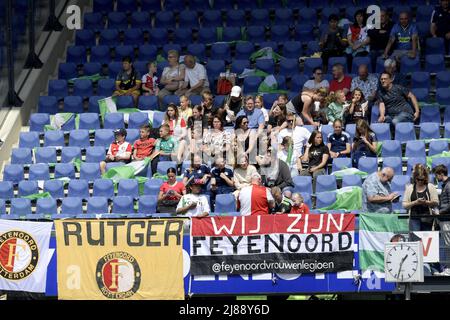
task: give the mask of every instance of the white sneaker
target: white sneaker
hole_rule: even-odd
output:
[[[450,268],[446,268],[441,272],[435,272],[434,275],[437,276],[450,276]]]

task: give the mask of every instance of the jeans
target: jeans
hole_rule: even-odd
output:
[[[385,116],[385,123],[389,123],[392,135],[393,137],[395,132],[395,127],[398,123],[405,122],[414,122],[414,116],[412,113],[406,112],[402,112],[397,115],[393,117],[388,115]]]
[[[384,49],[382,50],[373,50],[371,49],[369,54],[370,56],[371,63],[372,67],[372,72],[375,73],[376,71],[377,63],[377,59],[378,57],[383,55],[384,51]]]

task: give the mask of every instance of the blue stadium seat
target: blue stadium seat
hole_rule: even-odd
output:
[[[84,26],[83,24],[84,29],[95,30],[100,30],[104,28],[105,26],[103,19],[103,16],[101,12],[88,12],[84,14]]]
[[[263,80],[261,77],[255,76],[249,76],[244,79],[244,90],[245,94],[248,94],[258,92],[259,85],[260,85]]]
[[[54,114],[58,112],[58,101],[57,97],[53,96],[42,96],[40,97],[39,98],[38,107],[38,111],[39,113],[43,113]]]
[[[127,129],[127,134],[126,141],[133,145],[136,140],[139,139],[140,136],[139,129]]]
[[[450,90],[447,88],[437,88],[436,91],[436,99],[439,104],[444,105],[450,105]]]
[[[24,198],[18,198],[14,199],[11,199],[10,215],[18,215],[22,216],[24,215],[31,214],[32,213],[31,208],[31,203],[30,199]]]
[[[32,155],[31,148],[14,148],[13,150],[12,148],[11,159],[11,164],[31,164],[32,162]]]
[[[256,62],[256,68],[265,72],[269,74],[270,75],[275,73],[275,64],[273,60],[271,59],[257,59]]]
[[[162,9],[162,2],[159,0],[142,0],[140,1],[141,5],[141,11],[161,11]]]
[[[100,45],[96,46],[93,46],[91,49],[90,62],[95,62],[103,64],[107,64],[111,62],[112,58],[111,59],[110,48],[106,45]]]
[[[238,59],[243,59],[241,60],[249,59],[250,55],[255,52],[255,48],[253,43],[251,42],[246,41],[244,42],[238,42],[236,45],[236,49],[235,58]]]
[[[114,3],[113,1],[109,0],[94,0],[93,3],[93,12],[105,13],[111,11],[113,11]]]
[[[95,130],[100,128],[99,114],[97,113],[81,113],[79,119],[79,129]]]
[[[63,146],[65,145],[64,138],[64,132],[60,130],[55,130],[53,131],[46,131],[44,134],[44,146],[48,147],[51,146]]]
[[[148,11],[144,11],[138,12],[136,11],[131,14],[131,19],[130,24],[131,22],[131,28],[136,29],[143,29],[147,28],[151,25],[151,21],[150,16]]]
[[[76,147],[71,146],[67,147],[63,147],[61,150],[61,161],[62,163],[66,163],[71,162],[73,159],[78,158],[76,159],[81,159],[81,149],[80,147]]]
[[[157,46],[156,46],[152,44],[144,44],[146,45],[141,45],[139,48],[139,59],[141,60],[148,61],[152,61],[156,59],[157,53]]]
[[[281,90],[285,90],[287,89],[286,84],[286,77],[283,75],[276,75],[274,76],[277,82],[278,89]]]
[[[313,71],[314,68],[323,66],[322,65],[322,59],[320,58],[306,58],[304,64],[304,69],[303,73],[308,76],[312,75]]]
[[[210,27],[206,27],[204,28],[200,28],[198,34],[198,39],[199,43],[208,44],[214,43],[217,41],[217,37],[216,28]]]
[[[313,25],[302,21],[301,23],[295,26],[294,35],[294,40],[305,42],[312,41],[316,40],[314,35],[313,32]]]
[[[134,208],[134,202],[133,197],[127,196],[117,196],[113,198],[113,202],[112,213],[121,214],[131,214],[135,213]]]
[[[278,94],[276,93],[266,93],[268,94],[264,94],[263,97],[264,106],[266,106],[266,108],[270,108],[273,105],[274,101],[278,99]]]
[[[420,134],[419,138],[422,139],[439,139],[440,137],[440,123],[426,122],[425,123],[421,123],[420,128]]]
[[[248,59],[244,60],[236,59],[238,60],[233,60],[231,65],[231,69],[230,71],[239,75],[240,74],[242,73],[245,68],[250,68],[250,63]]]
[[[450,87],[450,71],[446,71],[440,71],[436,73],[436,88],[446,88]]]
[[[430,20],[431,15],[434,9],[435,8],[431,5],[420,5],[417,7],[416,14],[416,21],[421,22],[429,22]],[[421,0],[420,3],[422,3]]]
[[[234,5],[234,1],[224,0],[215,0],[213,3],[213,8],[216,9],[226,10],[228,11],[233,9]]]
[[[0,199],[9,199],[14,197],[14,186],[12,181],[0,181]]]
[[[294,92],[298,92],[302,91],[304,84],[309,79],[306,75],[300,74],[295,74],[291,79],[291,85],[290,90]]]
[[[448,144],[449,143],[445,140],[432,140],[431,142],[430,140],[429,147],[428,156],[432,156],[438,154],[439,154],[445,151],[449,151]]]
[[[364,172],[370,173],[377,172],[378,170],[378,159],[375,157],[363,157],[359,159],[358,165],[358,169]]]
[[[444,39],[439,37],[433,38],[435,37],[431,37],[426,39],[426,47],[425,51],[427,55],[432,54],[440,55],[444,55],[445,53]]]
[[[82,202],[82,198],[78,197],[69,197],[62,199],[61,212],[61,214],[69,214],[78,215],[83,213]]]
[[[101,45],[112,47],[117,44],[120,40],[119,33],[119,31],[114,29],[103,29],[105,30],[101,30],[100,34],[99,43]]]
[[[68,90],[67,81],[63,79],[58,79],[54,80],[50,80],[48,86],[48,95],[50,96],[54,96],[58,99],[60,100],[64,98],[65,96],[69,95]]]
[[[231,54],[229,45],[226,43],[213,43],[211,47],[211,57],[215,58],[214,59],[209,61],[214,61],[221,60],[231,61]]]
[[[158,98],[155,96],[140,96],[139,99],[138,104],[138,108],[141,110],[158,110]]]
[[[138,208],[138,213],[144,214],[155,213],[156,213],[157,203],[157,197],[153,195],[147,195],[145,196],[141,196],[139,197]]]
[[[133,61],[134,59],[134,49],[132,45],[119,45],[115,47],[115,54],[114,59],[115,61],[119,61],[121,62],[124,57],[130,57]]]
[[[282,25],[293,26],[296,22],[293,13],[292,9],[288,8],[280,8],[275,10],[274,23],[274,24],[278,25]],[[278,3],[280,2],[278,1],[274,1]]]
[[[187,52],[197,58],[197,61],[203,62],[206,61],[206,46],[202,43],[192,43],[192,40],[187,46]]]
[[[111,96],[115,90],[115,80],[113,79],[102,79],[98,81],[97,94],[101,96]]]
[[[294,187],[294,191],[297,192],[302,192],[312,194],[312,178],[309,176],[295,176],[293,177]]]
[[[134,104],[133,97],[131,96],[118,96],[116,102],[117,107],[118,109],[129,108],[134,108]]]
[[[80,179],[84,179],[88,181],[93,181],[101,177],[101,175],[99,163],[83,163],[81,164],[80,173]]]
[[[427,88],[414,88],[410,91],[414,94],[418,101],[423,102],[428,102],[429,100],[429,89]]]
[[[260,3],[256,1],[250,0],[241,0],[237,2],[237,5],[239,9],[243,9],[247,11],[253,12],[254,11],[261,10],[260,7]]]
[[[352,166],[351,158],[334,158],[332,162],[332,172],[339,171],[337,170],[342,170],[347,168],[351,168]]]
[[[117,195],[120,196],[125,196],[125,195],[137,198],[139,197],[139,186],[137,180],[133,179],[122,179],[119,181]]]
[[[429,89],[431,84],[430,81],[430,76],[429,72],[413,72],[411,75],[411,86],[413,89],[416,88],[427,88]]]
[[[445,70],[445,66],[444,55],[442,54],[427,54],[425,57],[425,71],[432,73],[436,73]]]
[[[50,119],[49,114],[45,113],[34,113],[30,115],[29,126],[30,124],[30,131],[43,132],[44,130],[44,126],[50,124]]]
[[[56,199],[50,197],[46,198],[37,199],[36,206],[36,210],[35,214],[40,215],[53,215],[57,214],[57,204]]]
[[[78,96],[85,97],[89,97],[93,95],[93,90],[92,81],[88,79],[76,79],[74,83],[74,88],[73,95]]]
[[[46,180],[50,179],[49,170],[49,165],[46,163],[37,163],[39,164],[34,164],[30,165],[29,170],[29,180]]]
[[[412,123],[402,122],[404,123],[398,123],[395,127],[395,139],[400,141],[401,142],[405,142],[411,140],[416,140],[416,137],[414,128],[414,124]],[[377,139],[381,140],[381,137]]]
[[[307,44],[307,46],[305,54],[308,55],[312,55],[316,52],[319,52],[321,50],[318,41],[308,41]]]
[[[85,162],[92,163],[98,162],[98,163],[104,160],[106,155],[105,148],[101,146],[93,146],[95,147],[90,147],[86,148],[86,155]]]
[[[112,130],[108,129],[99,129],[95,131],[95,137],[94,146],[100,146],[106,148],[114,141],[114,135]]]
[[[107,129],[113,129],[113,130],[124,127],[124,124],[123,113],[116,112],[114,113],[106,113],[105,115],[104,124],[104,128]]]
[[[184,1],[176,0],[165,0],[164,3],[164,10],[168,11],[172,11],[177,12],[182,10],[185,8],[185,4]]]
[[[278,46],[277,42],[271,41],[264,41],[259,43],[259,48],[265,48],[269,47],[272,48],[273,51],[278,52]]]
[[[423,123],[429,122],[438,123],[440,124],[441,121],[440,116],[440,110],[439,106],[428,105],[426,106],[422,106],[420,109],[420,122]]]
[[[379,74],[384,71],[384,65],[385,59],[381,56],[377,58],[376,63],[376,67],[375,72]]]
[[[179,21],[179,28],[185,29],[188,28],[196,28],[196,30],[199,26],[199,23],[197,13],[196,11],[186,10],[184,10],[180,12],[178,17]]]
[[[159,161],[157,165],[157,172],[164,175],[167,173],[167,169],[172,168],[176,168],[176,166],[177,166],[175,161]]]
[[[112,180],[108,179],[96,179],[95,181],[94,179],[93,190],[93,196],[98,196],[112,198],[114,195],[114,185]]]
[[[74,63],[78,65],[81,64],[85,63],[87,61],[86,52],[86,48],[83,46],[69,46],[67,49],[67,56],[66,61],[69,63]]]
[[[400,157],[383,157],[383,168],[386,167],[391,167],[396,175],[402,175],[402,158]]]
[[[77,65],[74,63],[61,63],[59,64],[59,68],[58,75],[59,79],[63,79],[67,80],[78,77]]]
[[[129,115],[128,128],[133,129],[139,129],[142,125],[146,125],[150,123],[149,122],[148,114],[143,112],[137,112],[133,113],[130,113]]]
[[[161,11],[156,13],[155,18],[155,27],[162,28],[175,28],[175,18],[173,12],[169,11]]]
[[[49,192],[52,198],[63,198],[64,196],[64,182],[61,180],[48,180],[44,182],[44,192]]]
[[[158,195],[160,190],[160,186],[162,185],[163,181],[162,179],[150,179],[146,181],[144,185],[144,192],[143,190],[144,195]],[[148,170],[149,172],[151,171],[149,170]]]
[[[322,21],[323,23],[327,23],[330,15],[334,14],[338,16],[340,15],[340,13],[339,8],[332,6],[324,6],[322,10],[322,16],[321,14]],[[339,1],[342,2],[343,2],[343,0]],[[341,2],[340,4],[342,5]]]
[[[382,153],[383,158],[386,157],[402,157],[402,152],[401,145],[400,141],[396,140],[384,140],[382,146],[381,155]]]
[[[246,21],[245,16],[245,11],[243,10],[237,9],[239,10],[228,10],[226,13],[226,23],[227,27],[240,27],[246,24],[245,21]]]
[[[167,57],[170,50],[175,50],[179,52],[181,52],[181,45],[177,43],[168,43],[163,45],[163,53],[164,57]]]
[[[126,46],[130,46],[137,47],[144,44],[144,39],[143,32],[138,28],[131,28],[133,29],[129,29],[125,30],[124,35],[124,45]],[[134,52],[133,55],[131,56],[134,56]],[[116,53],[117,55],[117,50]]]
[[[351,72],[355,74],[359,73],[358,72],[358,69],[360,65],[366,65],[368,68],[370,73],[373,72],[372,69],[372,65],[369,57],[354,57],[352,63],[352,67]]]
[[[202,27],[217,27],[222,26],[222,19],[221,12],[218,10],[205,10],[204,12],[203,10],[202,23]]]
[[[411,179],[409,175],[395,175],[392,180],[391,185],[391,189],[393,192],[397,192],[401,191],[402,193],[405,189],[405,186],[410,183],[410,179]]]
[[[374,132],[376,134],[377,140],[381,141],[384,140],[391,140],[391,135],[390,131],[389,124],[385,123],[372,123],[370,126],[371,128]],[[400,140],[398,139],[396,138],[396,140]],[[410,140],[412,139],[407,139]]]
[[[87,181],[83,179],[80,179],[76,180],[70,180],[68,184],[68,197],[73,197],[88,198],[89,196],[89,186]]]
[[[321,175],[316,177],[316,192],[319,192],[332,191],[337,189],[336,178],[335,176],[331,175]]]
[[[426,163],[426,158],[424,157],[409,157],[407,161],[407,173],[408,175],[412,174],[412,168],[417,164],[421,164],[425,165]]]
[[[412,59],[406,56],[403,56],[401,59],[401,72],[405,74],[409,73],[416,72],[420,71],[420,62],[418,57],[417,57],[414,59]]]
[[[55,163],[57,162],[56,149],[55,147],[43,147],[39,148],[35,148],[35,163]]]
[[[108,28],[110,29],[123,30],[128,28],[128,22],[126,13],[124,12],[113,11],[108,13]]]
[[[226,42],[242,40],[241,30],[240,27],[226,27],[224,28],[223,29],[223,37],[222,41],[226,41]],[[242,21],[240,21],[238,22],[242,24]]]
[[[179,28],[174,30],[174,42],[184,47],[187,46],[193,42],[192,30],[189,28]]]
[[[158,128],[163,122],[165,113],[164,112],[160,112],[156,111],[154,112],[153,121],[153,128]]]
[[[432,158],[432,162],[431,165],[432,169],[439,165],[443,165],[447,167],[450,166],[450,159],[446,157],[435,157],[437,158]]]
[[[312,24],[317,23],[317,19],[316,10],[315,10],[311,8],[305,8],[307,7],[302,5],[301,8],[301,10],[299,10],[299,21],[301,21],[303,23],[310,23]],[[290,8],[292,8],[291,5]]]
[[[424,141],[418,141],[412,140],[414,141],[408,141],[406,144],[405,153],[405,157],[424,157],[426,156],[425,149],[425,145]]]
[[[175,105],[179,105],[179,97],[176,95],[168,95],[164,97],[162,102],[163,106],[162,105],[164,112],[167,108],[167,105],[170,103],[174,103]]]
[[[302,55],[302,43],[298,41],[285,41],[283,45],[283,57],[284,57],[288,59],[296,59],[298,62],[298,58]]]
[[[235,212],[236,210],[236,201],[234,195],[230,193],[228,194],[219,194],[216,196],[215,203],[215,210],[213,210],[217,213],[224,213]]]
[[[226,96],[220,95],[216,95],[214,98],[213,105],[217,107],[222,106],[224,102]]]
[[[100,63],[98,62],[88,62],[83,65],[83,71],[84,75],[89,76],[102,73],[102,67]],[[109,62],[104,62],[106,63],[110,62],[108,61]]]
[[[86,148],[90,146],[89,130],[84,129],[80,129],[78,130],[73,130],[70,132],[69,139],[69,146],[77,146],[81,148]]]
[[[58,178],[66,177],[71,179],[75,179],[75,168],[73,164],[71,163],[56,163],[55,166],[55,171],[54,176],[55,174],[55,179],[60,179]]]
[[[18,187],[18,197],[23,197],[28,196],[33,194],[37,194],[39,191],[38,185],[37,181],[25,180],[23,180],[19,182]]]
[[[330,57],[328,62],[329,66],[332,66],[339,63],[340,65],[341,63],[344,67],[344,70],[347,70],[347,61],[346,57]],[[329,69],[331,69],[330,67]]]
[[[107,197],[99,196],[94,196],[90,198],[89,198],[87,202],[87,214],[105,214],[109,213],[108,199]]]
[[[260,43],[265,41],[265,28],[264,26],[260,26],[250,25],[252,26],[248,26],[246,30],[247,35],[247,39],[252,39],[250,40],[254,43]]]
[[[64,99],[64,112],[76,113],[80,113],[84,112],[83,105],[83,100],[81,96],[66,96]]]
[[[220,74],[221,72],[225,72],[225,62],[222,60],[214,60],[210,59],[207,64],[206,66],[206,70],[209,78],[217,78]]]
[[[362,185],[362,180],[361,176],[357,175],[344,175],[342,179],[342,187],[357,186],[361,187]]]
[[[336,192],[334,191],[328,191],[324,192],[321,192],[316,194],[316,208],[323,208],[328,206],[332,204],[336,201]]]

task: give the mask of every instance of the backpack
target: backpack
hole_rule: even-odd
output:
[[[233,85],[231,81],[225,78],[222,78],[218,80],[217,87],[217,95],[227,95],[231,93],[231,90]]]

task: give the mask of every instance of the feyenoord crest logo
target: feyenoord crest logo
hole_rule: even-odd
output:
[[[21,231],[9,231],[0,235],[0,276],[8,280],[21,280],[29,276],[36,268],[39,258],[39,253],[37,243],[28,233]]]
[[[115,252],[104,255],[97,263],[96,274],[97,285],[104,296],[110,299],[125,299],[134,295],[139,288],[141,280],[141,275],[140,268],[135,258],[126,252]]]

